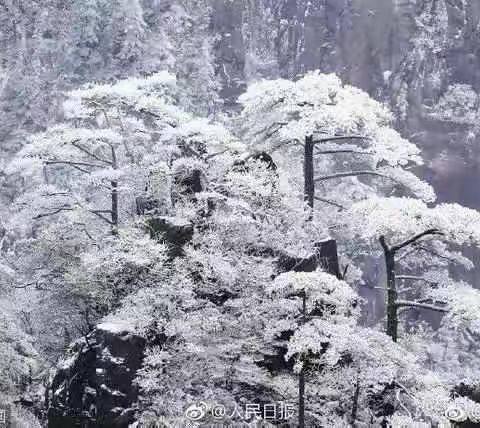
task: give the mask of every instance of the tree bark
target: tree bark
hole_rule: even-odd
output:
[[[118,227],[118,185],[117,181],[111,181],[112,193],[111,191],[112,210],[112,214],[111,214],[113,226],[116,228]]]
[[[302,361],[303,365],[301,370],[299,374],[298,395],[299,403],[299,407],[298,420],[299,428],[305,428],[305,365],[304,367],[305,361]],[[302,294],[302,324],[306,323],[306,316],[307,318],[306,309],[306,295],[305,290]]]
[[[353,400],[351,416],[351,422],[352,426],[355,426],[355,423],[357,418],[358,408],[360,393],[360,383],[359,372],[357,375],[354,393]]]
[[[310,210],[309,220],[313,219],[313,214],[315,191],[314,172],[313,155],[314,147],[313,136],[311,135],[305,137],[304,165],[304,198]]]
[[[111,180],[111,210],[112,232],[115,235],[118,231],[119,214],[118,209],[118,180]],[[117,163],[116,153],[114,148],[112,145],[111,147],[112,165],[112,169],[116,170],[118,168]]]
[[[380,242],[384,251],[385,262],[386,266],[387,284],[387,335],[391,337],[394,342],[396,342],[398,337],[398,310],[397,303],[398,293],[396,288],[395,271],[395,251],[387,246],[384,236],[380,236]]]
[[[299,422],[299,428],[305,428],[305,377],[304,370],[303,367],[299,375]]]
[[[384,235],[380,236],[379,240],[384,252],[386,266],[387,284],[387,333],[395,343],[398,337],[398,308],[401,306],[415,306],[421,308],[435,310],[440,312],[444,312],[443,308],[439,308],[431,305],[426,305],[416,302],[398,302],[398,293],[396,287],[395,264],[395,256],[398,251],[411,245],[416,243],[426,236],[441,236],[445,234],[438,229],[433,228],[424,231],[401,243],[390,246],[387,244]],[[414,278],[406,276],[402,276],[403,279]]]

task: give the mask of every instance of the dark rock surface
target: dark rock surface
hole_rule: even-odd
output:
[[[169,247],[169,256],[172,258],[180,256],[183,254],[183,246],[193,239],[194,228],[192,224],[186,221],[182,222],[173,217],[151,216],[146,219],[147,227],[152,237],[166,243]]]
[[[330,239],[315,244],[315,253],[309,257],[303,258],[295,257],[284,254],[280,256],[277,262],[278,273],[291,272],[313,272],[319,268],[341,279],[336,240]],[[285,361],[285,356],[287,352],[287,344],[290,338],[293,334],[293,331],[283,331],[272,348],[266,351],[262,359],[257,362],[259,366],[268,369],[271,373],[290,372],[293,368],[294,363],[292,359]]]
[[[48,428],[82,427],[82,428],[99,427],[126,428],[132,422],[135,411],[134,405],[138,396],[138,390],[132,382],[142,363],[146,340],[132,332],[128,325],[117,323],[102,323],[84,339],[75,343],[71,348],[67,356],[58,366],[50,381],[47,393],[48,419]]]
[[[297,272],[313,272],[319,267],[329,273],[339,278],[341,277],[337,248],[337,244],[335,240],[329,240],[315,244],[315,253],[308,257],[302,258],[292,256],[285,254],[280,256],[277,263],[278,269],[280,273],[292,271]]]

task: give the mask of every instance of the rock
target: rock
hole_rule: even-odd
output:
[[[158,213],[158,209],[159,210],[161,205],[159,200],[153,198],[141,196],[136,198],[136,207],[137,215],[145,215],[153,213]]]
[[[267,170],[273,171],[277,171],[277,166],[274,161],[271,155],[263,151],[259,152],[252,153],[234,162],[234,166],[235,170],[242,171],[248,171],[249,167],[248,166],[248,161],[257,161],[261,162],[265,164]]]
[[[367,396],[368,408],[372,411],[376,418],[386,418],[392,415],[395,411],[396,395],[395,397],[396,385],[394,381],[390,383],[383,383],[380,388],[370,388],[372,387],[367,388]],[[381,426],[387,426],[385,419],[384,419],[385,425],[383,422]]]
[[[158,240],[163,241],[169,246],[169,256],[172,258],[184,255],[183,254],[183,246],[192,240],[194,229],[191,223],[174,217],[158,216],[152,216],[146,219],[147,227],[152,237]]]
[[[283,254],[279,258],[277,264],[279,272],[280,273],[292,271],[299,272],[313,272],[319,267],[338,278],[341,278],[338,256],[337,245],[335,240],[329,240],[315,244],[315,253],[310,256],[305,258],[301,258]]]
[[[315,245],[316,249],[316,256],[320,267],[325,271],[341,279],[342,275],[340,271],[338,255],[337,244],[335,240],[331,239],[317,244]]]
[[[278,273],[291,272],[289,271],[302,272],[313,272],[319,267],[325,271],[341,279],[336,240],[329,239],[315,244],[315,253],[308,257],[304,258],[290,256],[282,253],[277,262]],[[272,373],[291,372],[294,364],[293,360],[284,360],[287,353],[287,345],[290,338],[293,335],[293,331],[283,331],[278,339],[277,343],[270,349],[264,352],[261,360],[256,363],[260,366],[267,369]],[[316,316],[321,316],[322,308],[316,308],[312,314]],[[328,343],[322,344],[322,353],[326,351]]]
[[[480,385],[470,385],[466,384],[462,381],[461,383],[454,387],[453,394],[453,395],[457,395],[462,397],[466,397],[478,403],[480,403]]]
[[[146,340],[135,334],[129,325],[121,323],[102,323],[86,338],[76,342],[69,351],[68,357],[60,362],[49,383],[47,392],[48,428],[85,427],[100,427],[125,428],[134,421],[135,406],[138,396],[138,388],[132,383],[137,371],[142,365]]]
[[[201,192],[205,189],[206,185],[206,179],[205,175],[203,171],[199,169],[193,169],[186,174],[182,174],[175,178],[175,183],[179,188],[179,194],[183,196],[190,195]]]

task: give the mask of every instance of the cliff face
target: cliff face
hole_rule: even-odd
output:
[[[144,339],[129,331],[129,327],[120,324],[106,323],[100,325],[87,336],[87,340],[80,341],[73,345],[65,359],[60,363],[49,384],[47,397],[48,415],[48,424],[50,428],[103,426],[108,427],[126,427],[132,422],[135,411],[134,404],[138,397],[138,391],[132,382],[141,365],[146,344]]]
[[[182,76],[190,70],[192,53],[204,52],[198,44],[186,42],[187,35],[177,32],[178,4],[182,4],[194,14],[195,41],[214,38],[214,52],[197,56],[194,63],[204,71],[186,79],[204,90],[194,89],[195,95],[202,96],[214,92],[207,83],[213,61],[217,76],[222,83],[221,95],[229,108],[234,107],[236,99],[249,81],[260,77],[273,78],[277,77],[292,78],[311,69],[337,73],[347,82],[364,89],[377,98],[389,102],[399,118],[398,125],[405,135],[424,148],[427,161],[424,173],[436,186],[441,200],[454,200],[475,207],[480,206],[480,195],[474,194],[469,184],[477,173],[477,154],[465,149],[465,131],[449,123],[432,123],[424,106],[433,106],[450,85],[459,83],[471,85],[478,93],[480,82],[479,30],[480,4],[477,0],[201,0],[135,1],[136,20],[143,44],[127,64],[119,60],[116,45],[110,33],[122,26],[117,5],[99,0],[69,3],[64,8],[49,0],[28,8],[25,2],[6,2],[7,8],[0,15],[0,109],[5,120],[0,125],[0,152],[13,153],[21,143],[23,133],[37,130],[54,120],[58,113],[62,91],[87,81],[102,80],[134,73],[143,73],[174,65]],[[183,55],[175,54],[179,49],[185,51]]]
[[[215,0],[212,11],[212,30],[219,35],[216,47],[217,71],[224,83],[222,95],[231,107],[249,80],[261,77],[275,77],[292,78],[309,70],[319,69],[323,72],[336,72],[347,82],[362,88],[377,98],[388,102],[399,117],[398,125],[405,135],[421,146],[425,151],[426,164],[422,173],[434,183],[440,200],[457,201],[473,207],[480,207],[480,194],[473,191],[474,179],[478,172],[477,155],[465,149],[465,127],[447,121],[431,120],[429,110],[450,85],[459,83],[471,85],[478,93],[480,82],[479,30],[480,4],[475,0],[277,0]]]
[[[291,0],[274,1],[270,0],[242,1],[229,1],[217,0],[213,8],[213,28],[220,36],[217,47],[219,72],[224,74],[228,90],[225,94],[228,98],[236,95],[235,89],[246,81],[260,76],[292,78],[308,70],[319,69],[325,72],[335,72],[351,83],[374,93],[385,86],[383,73],[397,67],[409,43],[412,32],[415,7],[410,4],[399,6],[394,1],[371,0],[325,0],[321,1]]]

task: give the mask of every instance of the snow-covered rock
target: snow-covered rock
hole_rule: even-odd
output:
[[[50,381],[47,394],[48,424],[49,428],[61,428],[79,426],[92,426],[127,427],[133,420],[138,392],[137,387],[132,383],[137,371],[141,366],[146,343],[145,339],[135,334],[128,324],[120,322],[106,322],[101,324],[84,339],[77,341],[70,349],[67,356],[59,363]]]

